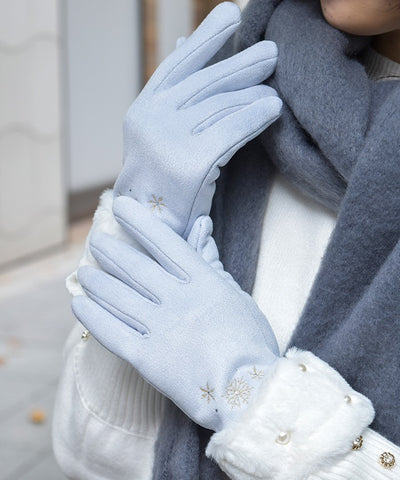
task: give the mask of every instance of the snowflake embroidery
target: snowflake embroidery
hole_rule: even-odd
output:
[[[163,202],[163,198],[162,197],[158,197],[158,199],[153,193],[152,198],[153,199],[148,201],[150,202],[147,202],[151,204],[151,210],[154,211],[155,211],[157,208],[159,212],[162,212],[162,208],[166,206]]]
[[[240,408],[242,405],[242,403],[248,403],[249,398],[251,394],[252,387],[246,382],[241,378],[235,378],[228,386],[226,389],[226,393],[222,396],[227,398],[227,401],[231,408]]]
[[[200,389],[203,393],[202,394],[202,398],[206,399],[209,404],[210,400],[215,400],[214,393],[214,389],[210,388],[208,381],[205,387],[200,387]]]
[[[254,366],[252,371],[248,373],[250,374],[252,379],[262,379],[264,377],[264,373],[263,370],[257,370],[255,366]]]

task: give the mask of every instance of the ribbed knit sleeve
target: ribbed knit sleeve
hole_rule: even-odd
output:
[[[370,46],[364,53],[362,60],[366,71],[370,79],[377,81],[382,81],[400,79],[400,64],[380,54],[374,49]]]
[[[132,480],[150,480],[154,458],[153,450],[162,416],[164,400],[160,394],[141,378],[137,371],[103,347],[91,336],[81,339],[83,328],[79,323],[70,336],[69,343],[74,345],[66,355],[65,364],[56,399],[53,423],[53,446],[55,455],[62,470],[69,478],[91,480]]]
[[[308,480],[351,480],[356,479],[387,480],[399,478],[400,472],[400,448],[389,441],[371,429],[367,429],[363,434],[361,438],[355,439],[353,447],[345,457],[340,460],[337,464],[315,475],[310,476]]]

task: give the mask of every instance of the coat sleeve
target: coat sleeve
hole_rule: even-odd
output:
[[[64,368],[60,379],[53,418],[53,447],[56,458],[66,476],[73,479],[96,480],[123,480],[128,479],[151,480],[154,457],[153,451],[161,420],[164,406],[164,397],[146,382],[142,378],[133,367],[107,350],[88,334],[82,336],[85,327],[78,323],[70,334],[64,349]],[[118,235],[118,226],[108,211],[111,207],[112,199],[112,191],[107,191],[103,195],[94,219],[92,230],[98,229]],[[74,273],[67,278],[67,286],[72,295],[83,294]],[[86,245],[81,264],[95,264]]]

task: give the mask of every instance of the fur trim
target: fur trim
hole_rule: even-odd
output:
[[[121,239],[132,245],[133,241],[115,219],[112,211],[113,199],[113,189],[106,189],[100,197],[99,204],[94,214],[92,227],[87,237],[82,258],[79,263],[78,268],[85,265],[89,265],[99,268],[98,264],[90,251],[89,244],[91,235],[93,231],[99,231],[107,233],[118,239]],[[77,278],[77,269],[66,278],[66,286],[68,290],[73,296],[85,294]]]
[[[302,351],[292,348],[287,353],[285,357],[279,359],[271,375],[264,380],[256,396],[239,419],[212,436],[206,451],[207,456],[214,458],[222,469],[235,480],[265,479],[284,480],[302,480],[321,469],[332,465],[351,450],[353,440],[371,423],[374,415],[372,404],[367,398],[353,390],[338,372],[310,352]]]

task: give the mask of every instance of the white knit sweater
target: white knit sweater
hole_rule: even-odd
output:
[[[65,349],[65,367],[61,378],[55,409],[53,428],[54,449],[58,462],[67,476],[74,479],[97,480],[150,480],[153,461],[153,450],[163,412],[164,398],[144,381],[132,367],[106,350],[92,338],[81,340],[82,326],[77,325],[68,339]],[[335,216],[325,208],[302,195],[281,176],[277,175],[273,183],[263,224],[261,244],[253,296],[273,327],[282,353],[285,351],[307,298],[336,221]],[[400,468],[397,463],[390,469],[384,468],[380,461],[382,452],[391,452],[400,464],[400,449],[369,428],[363,434],[364,439],[362,448],[348,453],[334,463],[320,469],[319,473],[308,477],[312,480],[400,479]],[[378,54],[370,48],[364,59],[368,75],[375,80],[400,78],[400,65]],[[82,293],[73,273],[66,282],[72,294]],[[231,478],[259,478],[256,471],[254,477],[233,472]],[[82,263],[91,263],[92,259],[87,248]],[[97,215],[98,225],[105,220]]]

